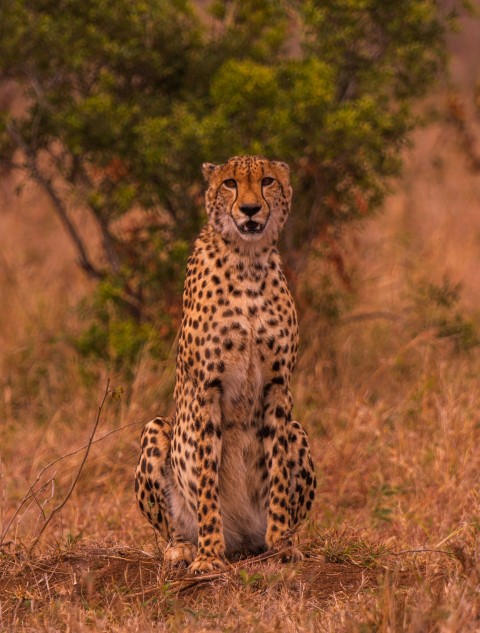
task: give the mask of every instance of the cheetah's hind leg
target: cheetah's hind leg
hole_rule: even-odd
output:
[[[166,545],[164,552],[164,560],[169,563],[181,566],[187,566],[194,560],[196,553],[196,547],[181,535],[176,528],[167,492],[173,485],[170,461],[170,451],[173,419],[169,417],[157,417],[146,424],[142,432],[141,441],[141,452],[135,475],[135,490],[139,506],[142,512]]]
[[[315,496],[316,478],[307,435],[301,424],[295,420],[289,424],[288,433],[289,458],[288,463],[290,471],[290,497],[289,501],[290,517],[290,528],[295,530],[306,517],[311,508]],[[293,547],[290,554],[285,557],[292,562],[303,559],[303,555],[297,548]]]

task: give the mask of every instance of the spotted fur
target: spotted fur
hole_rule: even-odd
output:
[[[316,482],[307,436],[300,423],[291,420],[292,404],[290,380],[297,356],[298,330],[296,311],[282,270],[276,242],[290,210],[291,194],[288,165],[257,156],[236,157],[219,166],[204,164],[203,171],[208,184],[206,195],[207,223],[196,242],[187,267],[183,300],[183,316],[177,357],[174,418],[155,418],[143,429],[141,453],[134,484],[141,511],[167,543],[166,560],[190,565],[192,571],[204,572],[223,566],[226,555],[247,551],[255,553],[282,545],[291,546],[290,533],[305,517],[312,504]],[[291,558],[301,558],[300,552],[292,547]]]

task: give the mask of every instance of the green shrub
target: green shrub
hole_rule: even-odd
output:
[[[188,0],[11,0],[0,5],[0,83],[13,82],[26,108],[0,111],[0,163],[21,170],[47,193],[77,250],[82,268],[101,283],[95,299],[97,315],[77,343],[81,350],[130,363],[144,340],[157,340],[145,323],[177,317],[180,307],[181,282],[188,246],[203,220],[203,202],[200,166],[203,161],[219,162],[237,153],[261,153],[288,161],[293,169],[295,211],[288,226],[287,263],[292,267],[300,254],[330,229],[372,215],[383,199],[389,178],[399,173],[401,148],[417,120],[411,108],[412,100],[424,94],[445,66],[446,34],[455,16],[435,0],[326,0],[318,1],[233,0],[211,4],[212,19],[200,18]],[[102,257],[96,257],[78,229],[75,211],[81,206],[89,211],[103,242]],[[337,310],[333,300],[327,311],[333,319]],[[112,304],[116,311],[104,316]]]

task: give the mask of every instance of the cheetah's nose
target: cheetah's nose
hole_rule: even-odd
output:
[[[239,206],[240,210],[246,215],[250,218],[254,216],[257,212],[261,210],[261,205],[255,204],[244,204]]]

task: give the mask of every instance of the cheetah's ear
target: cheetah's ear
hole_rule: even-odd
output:
[[[274,161],[274,164],[279,167],[285,171],[287,176],[290,176],[290,168],[288,164],[284,162],[278,161]]]
[[[202,171],[205,181],[208,183],[212,174],[216,167],[217,166],[211,163],[203,163],[202,167]]]

